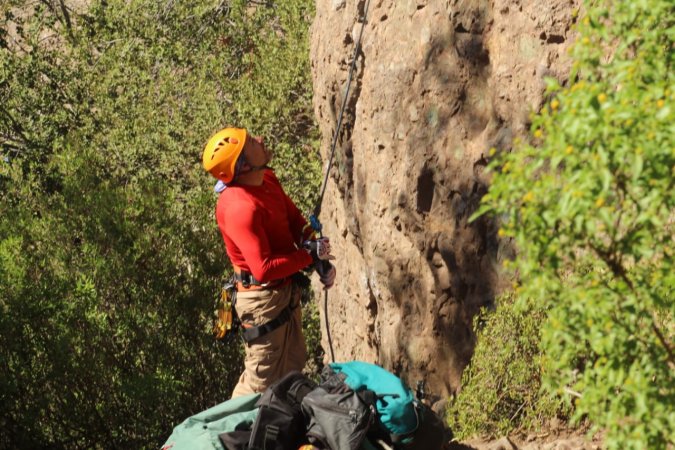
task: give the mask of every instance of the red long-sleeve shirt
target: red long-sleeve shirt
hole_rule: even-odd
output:
[[[307,233],[305,228],[307,222],[290,198],[286,195],[274,173],[266,169],[262,185],[258,186],[241,185],[234,183],[221,192],[216,207],[216,219],[225,243],[227,254],[234,265],[249,272],[259,281],[263,283],[289,276],[312,263],[312,258],[305,250],[297,248],[296,243],[300,243]]]

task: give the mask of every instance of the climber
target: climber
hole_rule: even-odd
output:
[[[261,137],[250,136],[245,129],[225,128],[210,138],[203,151],[203,167],[219,180],[215,191],[220,192],[216,208],[216,219],[237,279],[237,293],[236,310],[244,328],[245,354],[245,367],[231,397],[263,391],[272,383],[293,370],[302,371],[306,360],[306,349],[301,324],[300,291],[293,280],[301,270],[314,265],[326,290],[333,286],[336,274],[335,267],[328,261],[332,258],[329,238],[316,238],[314,232],[290,198],[286,195],[274,173],[268,166],[272,156]]]

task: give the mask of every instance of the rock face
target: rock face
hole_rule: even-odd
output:
[[[566,51],[572,40],[578,0],[333,0],[317,2],[311,42],[315,113],[322,133],[322,154],[326,162],[349,74],[349,65],[361,27],[359,20],[369,2],[365,31],[321,215],[325,234],[330,237],[337,258],[338,280],[329,295],[328,313],[335,358],[339,361],[355,359],[378,363],[402,376],[412,386],[424,378],[431,393],[443,397],[459,389],[462,371],[471,358],[474,342],[471,321],[481,306],[491,306],[500,288],[500,262],[511,253],[509,244],[497,238],[497,226],[491,219],[468,220],[487,190],[488,178],[484,172],[492,146],[498,151],[509,151],[514,138],[526,136],[530,113],[544,102],[545,76],[565,81],[570,69]],[[325,330],[322,344],[328,349]]]

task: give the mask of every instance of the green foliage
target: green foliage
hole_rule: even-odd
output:
[[[307,349],[307,363],[305,369],[308,373],[316,382],[320,382],[320,373],[324,366],[323,364],[324,352],[321,346],[321,329],[319,309],[317,302],[309,301],[315,296],[310,288],[303,293],[307,297],[303,306],[303,312],[302,323]]]
[[[321,168],[317,158],[319,136],[311,106],[312,87],[308,62],[309,43],[307,27],[298,27],[295,23],[300,19],[309,24],[313,13],[313,3],[308,1],[277,2],[272,8],[257,8],[252,15],[245,0],[232,1],[233,13],[246,18],[230,35],[228,60],[240,61],[236,72],[239,76],[231,78],[224,86],[227,102],[236,107],[232,120],[258,134],[264,136],[266,144],[274,150],[275,159],[272,164],[285,188],[290,191],[301,210],[310,212],[318,198],[316,186],[321,176]]]
[[[672,63],[675,32],[673,2],[662,0],[646,0],[633,2],[592,2],[578,29],[581,37],[573,49],[574,66],[571,85],[563,88],[551,79],[548,90],[554,99],[533,120],[533,142],[509,154],[500,154],[490,166],[495,176],[483,210],[492,210],[505,219],[499,235],[513,238],[519,253],[514,265],[523,286],[515,292],[521,304],[539,304],[548,314],[542,325],[544,383],[549,392],[567,396],[574,406],[576,419],[587,417],[596,427],[606,429],[607,448],[661,449],[674,445],[675,415],[674,351],[675,317],[673,254],[673,226],[675,163]]]
[[[568,409],[558,398],[542,392],[541,353],[539,349],[541,338],[540,324],[546,315],[540,305],[534,304],[515,306],[511,295],[503,296],[496,310],[482,312],[475,320],[477,331],[477,343],[471,363],[464,372],[461,391],[448,410],[449,425],[459,439],[477,435],[502,436],[517,428],[532,429],[545,425],[551,417],[566,416]]]
[[[215,200],[211,180],[201,168],[201,149],[209,135],[227,123],[238,123],[267,132],[279,129],[273,145],[283,150],[277,159],[290,194],[307,210],[319,180],[308,77],[307,33],[312,2],[294,0],[253,7],[244,2],[133,2],[107,0],[79,12],[61,8],[61,2],[13,2],[0,7],[0,185],[0,427],[0,448],[135,448],[158,447],[178,420],[228,398],[242,366],[239,347],[218,345],[207,332],[213,301],[228,263],[213,216]],[[291,77],[275,86],[261,69],[272,66]],[[236,90],[254,93],[258,84],[268,86],[255,97],[230,96]],[[262,112],[272,103],[280,105],[274,115],[254,114],[255,106]],[[245,56],[260,56],[250,71],[246,71]],[[244,29],[256,40],[243,46]],[[252,24],[276,33],[253,33]],[[278,47],[284,51],[276,55],[270,49]],[[296,164],[303,172],[290,170]]]

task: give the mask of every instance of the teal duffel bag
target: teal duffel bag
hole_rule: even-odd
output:
[[[342,363],[333,363],[329,365],[330,370],[345,377],[344,383],[356,392],[366,389],[373,392],[377,399],[375,403],[379,425],[385,432],[385,440],[389,440],[394,448],[409,450],[439,450],[452,438],[452,432],[445,425],[443,419],[439,417],[428,407],[417,400],[410,389],[399,377],[377,365],[358,361],[353,361]],[[378,434],[370,432],[368,437],[373,438]],[[366,450],[368,442],[362,447]]]
[[[162,447],[162,450],[223,450],[224,447],[219,438],[220,434],[251,425],[257,416],[258,410],[255,404],[262,394],[250,394],[252,395],[238,397],[224,402],[190,417],[174,428],[173,432]]]
[[[392,373],[377,365],[358,361],[352,361],[343,363],[332,363],[328,366],[334,373],[343,374],[347,378],[343,381],[352,389],[357,392],[363,389],[373,391],[377,398],[376,402],[377,416],[394,443],[412,441],[412,437],[420,424],[420,418],[418,414],[418,405],[412,392],[402,380]]]

